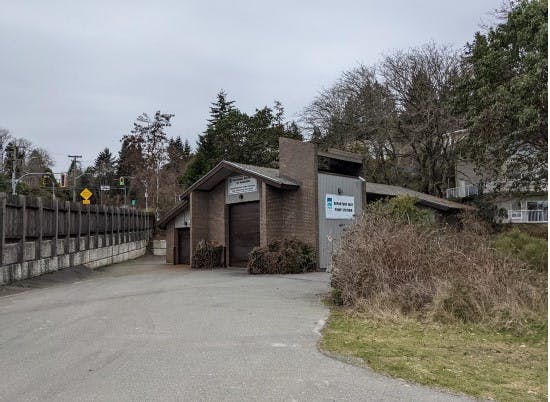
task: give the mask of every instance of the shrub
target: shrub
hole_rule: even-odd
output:
[[[215,267],[219,267],[221,264],[221,259],[223,251],[223,246],[218,245],[201,239],[198,243],[193,253],[191,261],[191,268],[196,269],[211,269]]]
[[[264,247],[255,247],[250,254],[248,265],[248,272],[251,274],[277,274],[300,273],[312,271],[316,270],[316,255],[314,250],[310,245],[295,239],[290,240],[276,241]]]
[[[374,207],[368,207],[358,223],[346,231],[339,247],[334,254],[331,271],[331,284],[342,304],[375,314],[393,312],[444,321],[478,322],[505,327],[521,326],[529,321],[546,321],[546,296],[547,277],[526,267],[524,263],[514,258],[500,254],[492,247],[487,228],[473,217],[465,217],[461,231],[451,227],[422,223],[407,223],[402,219],[397,219],[382,206],[378,205]]]
[[[514,256],[527,264],[531,268],[541,272],[548,272],[548,243],[546,239],[535,237],[514,227],[510,232],[499,234],[494,242],[494,247],[502,253]]]
[[[384,215],[392,219],[403,223],[428,224],[434,221],[433,213],[429,210],[425,209],[421,209],[416,206],[417,198],[406,195],[379,201],[370,206],[371,210]]]

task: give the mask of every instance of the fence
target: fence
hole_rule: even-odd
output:
[[[446,189],[446,199],[455,199],[464,198],[480,194],[479,193],[479,189],[477,185],[468,185],[459,187],[452,188]]]
[[[12,264],[86,250],[148,239],[154,223],[153,215],[133,209],[81,204],[56,200],[28,197],[0,193],[0,265]]]
[[[511,223],[548,223],[548,210],[508,210],[508,216]]]

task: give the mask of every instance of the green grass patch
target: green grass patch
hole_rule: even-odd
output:
[[[320,344],[324,350],[346,356],[358,357],[371,368],[386,374],[425,385],[444,388],[480,398],[488,398],[504,401],[538,401],[547,399],[547,328],[534,327],[520,335],[469,325],[446,325],[430,322],[421,322],[412,318],[397,318],[392,321],[370,319],[346,313],[343,309],[333,308]]]
[[[502,253],[511,255],[526,263],[532,268],[541,272],[548,272],[547,264],[548,260],[548,244],[547,239],[533,236],[517,228],[511,230],[497,235],[493,242],[494,247]]]

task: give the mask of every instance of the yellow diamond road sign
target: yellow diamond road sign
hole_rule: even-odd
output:
[[[88,200],[92,195],[92,193],[89,189],[85,188],[85,190],[84,188],[80,194],[80,195],[84,200]]]

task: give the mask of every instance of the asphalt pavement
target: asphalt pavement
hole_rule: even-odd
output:
[[[439,401],[462,400],[466,398],[441,391],[414,385],[327,357],[317,350],[318,332],[329,311],[321,300],[328,290],[328,273],[272,276],[249,276],[243,269],[225,269],[198,271],[163,264],[162,258],[149,256],[90,272],[84,269],[62,272],[0,289],[0,401],[312,401]]]

